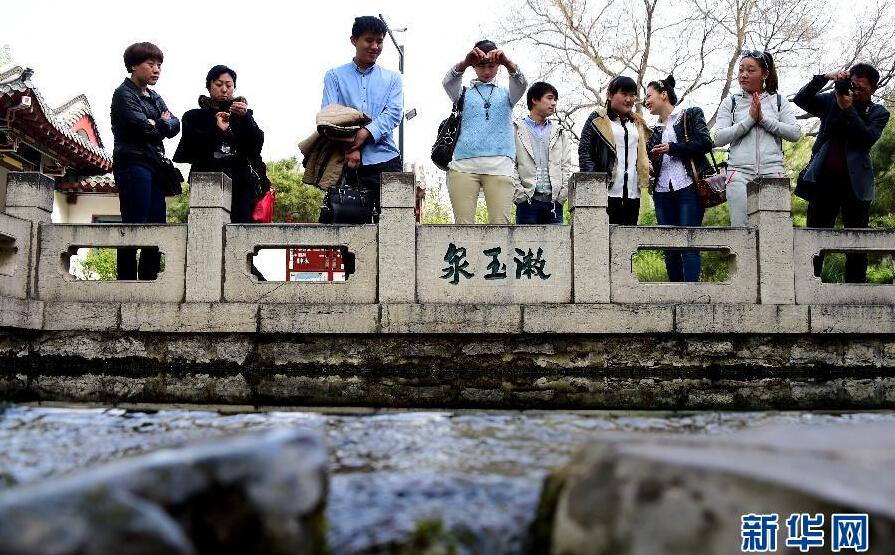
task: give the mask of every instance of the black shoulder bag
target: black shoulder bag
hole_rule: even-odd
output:
[[[157,152],[158,157],[155,176],[154,177],[156,183],[165,196],[180,196],[182,193],[182,184],[184,180],[182,173],[174,164],[170,159],[165,156],[163,152]]]
[[[182,184],[184,180],[182,173],[174,164],[170,159],[165,156],[164,147],[156,148],[157,161],[156,172],[154,178],[155,183],[158,185],[164,196],[180,196],[182,193]],[[161,106],[153,98],[153,101],[160,114],[164,112]]]
[[[439,124],[436,140],[431,151],[431,159],[436,166],[445,171],[448,169],[448,165],[453,158],[453,155],[459,135],[462,118],[462,113],[465,96],[466,87],[463,87],[459,99],[453,106],[451,114]]]

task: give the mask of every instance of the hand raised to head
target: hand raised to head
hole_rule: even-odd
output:
[[[464,59],[461,64],[464,68],[474,66],[480,63],[486,59],[487,55],[478,47],[475,47],[467,53]]]
[[[840,70],[836,71],[832,71],[824,75],[827,79],[832,81],[848,79],[850,74],[845,70]]]
[[[508,62],[508,58],[502,49],[496,49],[491,51],[487,55],[487,61],[504,65]]]

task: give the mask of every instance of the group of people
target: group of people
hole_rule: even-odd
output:
[[[589,115],[580,134],[578,152],[579,171],[608,173],[608,215],[610,224],[637,225],[642,188],[652,193],[659,225],[700,226],[705,212],[695,184],[712,170],[707,158],[714,146],[730,145],[726,168],[731,175],[726,191],[732,227],[746,225],[746,185],[755,178],[785,175],[782,140],[795,141],[802,136],[792,104],[779,91],[775,62],[767,52],[747,50],[739,57],[738,90],[723,101],[718,111],[714,141],[700,107],[681,108],[673,76],[648,83],[642,104],[658,120],[652,128],[635,109],[642,95],[634,79],[617,76],[607,86],[606,103]],[[442,84],[452,103],[462,103],[462,119],[447,172],[447,185],[456,224],[473,224],[479,193],[484,192],[489,224],[509,224],[514,204],[516,224],[561,224],[572,166],[570,134],[553,118],[560,92],[546,81],[529,85],[520,67],[492,41],[482,40],[447,71]],[[136,43],[124,51],[124,62],[130,75],[113,94],[112,127],[115,140],[113,164],[124,223],[164,223],[164,197],[155,180],[164,151],[162,141],[184,131],[173,160],[192,164],[191,171],[223,171],[233,179],[232,222],[251,223],[252,207],[267,186],[260,157],[264,137],[244,97],[234,97],[237,73],[223,64],[213,67],[206,76],[208,95],[199,97],[199,107],[184,114],[182,124],[150,86],[157,82],[164,55],[150,43]],[[881,76],[871,65],[857,64],[848,71],[818,75],[795,95],[793,103],[822,120],[811,161],[800,176],[796,193],[809,201],[808,226],[832,227],[840,211],[846,227],[867,227],[875,188],[869,153],[890,117],[884,107],[871,101]],[[325,76],[322,109],[336,105],[364,114],[370,122],[352,129],[337,145],[344,160],[338,185],[326,189],[320,223],[338,223],[339,203],[356,201],[350,190],[370,192],[361,220],[377,222],[381,173],[402,171],[402,159],[392,136],[403,117],[403,92],[400,74],[377,65],[388,29],[380,18],[365,16],[354,20],[350,40],[356,52],[351,62],[331,69]],[[134,248],[118,253],[118,279],[154,279],[159,271],[158,250],[142,249],[138,266]],[[698,251],[667,251],[666,265],[671,281],[697,281],[701,270]],[[848,255],[846,280],[864,282],[866,256]],[[529,115],[514,121],[513,108],[525,96]],[[509,88],[495,83],[501,67],[509,72]],[[463,74],[470,67],[476,76],[464,87]],[[823,92],[829,81],[837,82],[834,91]],[[819,276],[822,258],[814,265]]]
[[[840,213],[845,227],[867,227],[874,193],[874,177],[869,152],[888,122],[889,112],[871,99],[881,79],[877,70],[868,64],[856,64],[851,69],[816,76],[796,94],[791,104],[779,91],[777,69],[770,53],[754,50],[742,51],[738,71],[739,89],[719,105],[713,141],[702,108],[681,108],[673,76],[647,83],[643,104],[657,120],[652,128],[635,109],[641,92],[633,78],[618,75],[607,85],[606,102],[589,115],[581,132],[578,147],[579,171],[608,173],[608,223],[635,226],[639,219],[641,189],[653,195],[656,218],[659,225],[702,226],[705,206],[697,191],[697,183],[719,169],[707,159],[715,146],[729,146],[725,169],[729,173],[725,191],[732,227],[747,225],[746,184],[762,177],[785,176],[783,141],[797,142],[802,135],[792,103],[822,120],[810,163],[801,173],[796,194],[808,201],[808,227],[832,227]],[[444,76],[443,87],[455,104],[463,93],[462,122],[447,180],[456,223],[473,223],[478,190],[483,189],[490,223],[510,223],[511,199],[516,202],[516,224],[562,224],[562,208],[571,167],[568,136],[549,116],[554,115],[559,92],[549,83],[537,82],[525,92],[526,80],[520,69],[492,41],[481,41]],[[664,257],[670,281],[698,281],[702,264],[697,250],[667,250]],[[867,254],[846,254],[846,282],[866,281]],[[530,114],[521,121],[512,121],[512,107],[524,94]],[[493,84],[501,64],[509,71],[509,90]],[[464,93],[460,86],[463,70],[472,66],[476,75]],[[814,259],[815,275],[821,276],[823,255]],[[837,83],[833,91],[822,92],[830,81]]]
[[[261,157],[264,134],[256,122],[245,98],[234,97],[237,75],[233,69],[223,65],[213,66],[206,75],[205,84],[208,94],[199,96],[197,108],[187,111],[181,120],[171,113],[164,101],[150,86],[157,84],[164,55],[156,45],[145,42],[131,45],[124,51],[124,63],[130,74],[114,92],[111,107],[111,121],[114,138],[113,173],[118,189],[122,223],[164,223],[166,219],[165,194],[160,180],[165,164],[164,138],[172,138],[183,132],[172,161],[191,164],[191,172],[225,172],[232,180],[231,222],[251,223],[253,206],[270,186]],[[136,248],[117,249],[117,275],[119,280],[155,280],[160,270],[160,253],[156,247],[140,248],[139,263]]]

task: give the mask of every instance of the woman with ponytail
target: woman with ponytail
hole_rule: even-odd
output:
[[[632,110],[638,100],[638,88],[635,80],[625,76],[617,76],[608,84],[605,108],[598,108],[588,117],[581,134],[579,144],[579,164],[581,172],[605,172],[609,174],[608,205],[609,224],[637,225],[640,203],[640,188],[648,187],[650,170],[646,142],[652,133],[642,117]]]
[[[739,67],[739,82],[741,90],[722,101],[717,117],[715,143],[720,146],[730,144],[728,166],[734,173],[727,189],[727,197],[732,227],[742,227],[746,225],[746,184],[760,177],[777,177],[785,175],[782,140],[797,141],[803,133],[797,123],[793,107],[778,91],[778,78],[774,61],[769,53],[753,50],[742,51]]]
[[[695,107],[684,109],[678,106],[674,77],[669,75],[666,79],[650,82],[647,86],[645,105],[649,112],[659,118],[659,123],[647,144],[650,153],[655,181],[653,197],[657,220],[660,225],[689,226],[702,226],[704,210],[694,184],[699,175],[705,175],[709,168],[706,156],[713,146],[702,108]],[[665,262],[670,282],[698,282],[701,266],[700,256],[698,250],[667,250],[665,254]]]

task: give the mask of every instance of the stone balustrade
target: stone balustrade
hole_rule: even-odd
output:
[[[10,173],[5,213],[0,214],[0,326],[46,329],[126,329],[150,331],[212,331],[390,333],[560,333],[747,332],[802,333],[819,330],[881,333],[892,328],[895,285],[824,284],[812,274],[812,256],[822,251],[895,251],[894,231],[792,229],[787,179],[769,179],[749,184],[747,228],[675,228],[664,226],[609,226],[605,175],[578,173],[571,179],[570,226],[504,226],[418,225],[414,219],[415,186],[410,174],[384,174],[381,193],[382,209],[379,225],[230,224],[231,181],[221,173],[193,175],[188,224],[114,225],[63,225],[51,223],[53,179],[36,173]],[[252,259],[260,249],[337,246],[353,254],[353,273],[343,282],[263,282],[251,274]],[[69,275],[68,259],[79,247],[157,246],[164,254],[165,268],[156,281],[85,281]],[[728,281],[717,283],[641,283],[633,271],[632,256],[640,249],[720,250],[728,257]],[[842,324],[857,316],[862,322]]]

